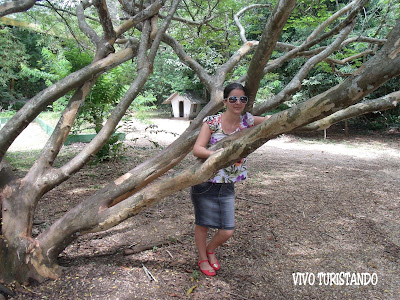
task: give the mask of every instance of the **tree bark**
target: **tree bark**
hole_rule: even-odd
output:
[[[9,14],[21,12],[25,11],[32,7],[35,4],[36,0],[20,0],[18,1],[11,1],[5,2],[0,5],[0,18]]]
[[[355,104],[345,109],[341,110],[326,117],[322,119],[297,129],[296,131],[302,132],[305,131],[312,131],[323,130],[328,128],[332,125],[339,122],[347,120],[356,116],[373,112],[378,111],[382,111],[398,107],[400,100],[400,91],[397,91],[377,99],[370,100],[360,103]]]

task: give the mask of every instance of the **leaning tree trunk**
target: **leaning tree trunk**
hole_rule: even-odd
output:
[[[168,27],[179,1],[175,0],[174,4],[170,7],[170,12],[159,31],[152,41],[149,41],[151,30],[150,20],[143,21],[142,34],[139,49],[138,66],[139,70],[136,79],[118,105],[105,125],[88,147],[69,164],[58,170],[53,167],[53,162],[71,127],[70,121],[75,118],[77,112],[75,103],[81,103],[87,94],[90,83],[78,93],[83,95],[71,102],[56,128],[37,161],[22,180],[15,180],[7,183],[2,190],[2,216],[3,222],[0,249],[0,280],[8,282],[14,280],[25,283],[30,277],[39,281],[48,278],[57,278],[60,274],[60,268],[55,260],[49,259],[52,248],[62,248],[54,242],[49,249],[42,248],[38,239],[32,239],[33,218],[36,206],[43,194],[55,187],[81,168],[89,158],[103,146],[111,135],[120,120],[145,83],[151,71],[151,66],[154,60],[155,53],[159,46],[162,35]],[[95,58],[96,62],[92,64],[96,69],[103,70],[111,65],[126,59],[126,52],[133,53],[132,49],[126,49],[103,59],[109,53],[107,46],[104,52],[98,51]],[[114,34],[113,30],[109,30],[101,44],[97,38],[96,43],[101,48]],[[103,14],[103,18],[107,21],[109,19],[103,5],[99,5],[99,9]],[[92,220],[97,211],[84,212],[88,220]],[[27,124],[26,120],[21,120],[17,117],[13,120]],[[69,241],[70,237],[62,235],[62,240]],[[70,228],[81,228],[69,223]],[[69,244],[62,241],[63,249]],[[10,135],[17,134],[9,128]],[[5,146],[11,139],[4,139]],[[57,91],[57,83],[53,89]],[[154,15],[153,10],[148,13]],[[160,5],[154,6],[159,9]]]

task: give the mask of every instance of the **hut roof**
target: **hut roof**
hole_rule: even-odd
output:
[[[185,92],[182,96],[189,100],[191,103],[198,104],[204,103],[205,101],[195,94],[196,93],[190,92]],[[179,92],[175,92],[169,96],[166,100],[161,103],[164,104],[170,104],[173,99],[177,96],[179,96]]]

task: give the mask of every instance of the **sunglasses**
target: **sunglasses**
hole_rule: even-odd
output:
[[[246,104],[248,101],[248,97],[246,96],[236,97],[238,96],[231,96],[227,98],[230,104],[231,102],[232,104],[237,102],[237,100],[240,100],[241,103]]]

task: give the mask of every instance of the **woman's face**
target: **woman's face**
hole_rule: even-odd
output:
[[[234,113],[239,114],[244,110],[246,103],[243,103],[240,99],[242,98],[240,97],[246,96],[244,91],[240,89],[233,89],[228,96],[228,98],[224,99],[224,104],[226,105],[227,109]],[[233,97],[236,97],[236,102],[232,103],[231,104],[232,99],[234,102],[235,98]],[[229,100],[230,98],[231,100],[231,101]]]

